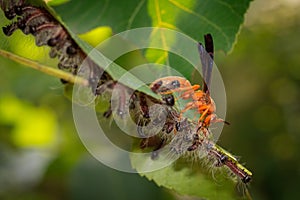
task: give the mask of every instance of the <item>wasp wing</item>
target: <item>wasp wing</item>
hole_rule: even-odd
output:
[[[198,45],[198,49],[202,66],[203,80],[203,91],[209,93],[211,81],[212,71],[212,69],[214,61],[213,62],[214,54],[214,49],[213,40],[211,34],[206,34],[205,36],[204,34],[205,48],[200,42]]]

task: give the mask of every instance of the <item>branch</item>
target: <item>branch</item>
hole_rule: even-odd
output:
[[[44,65],[34,61],[28,59],[0,49],[0,55],[2,55],[2,56],[10,59],[13,60],[18,63],[22,64],[26,66],[42,72],[49,75],[62,79],[74,84],[79,84],[84,86],[88,86],[88,80],[85,79],[81,77],[76,76],[70,73]]]

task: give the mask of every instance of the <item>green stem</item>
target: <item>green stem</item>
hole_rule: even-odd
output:
[[[43,65],[39,63],[28,59],[0,49],[0,55],[9,59],[13,60],[18,63],[22,64],[26,66],[42,72],[51,76],[57,77],[58,78],[63,79],[71,83],[75,84],[79,84],[84,86],[88,86],[88,80],[85,79],[74,75],[70,73],[57,69],[47,66]]]

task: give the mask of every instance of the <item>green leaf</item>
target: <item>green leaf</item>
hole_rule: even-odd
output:
[[[102,26],[111,26],[114,32],[118,32],[138,27],[147,26],[154,26],[171,28],[184,33],[192,37],[197,40],[202,40],[203,35],[209,32],[213,35],[215,43],[216,49],[222,50],[227,52],[231,49],[234,42],[240,26],[243,21],[245,13],[251,0],[246,0],[242,2],[235,0],[234,2],[201,0],[201,1],[192,0],[179,2],[172,0],[168,1],[164,0],[160,1],[156,0],[142,1],[137,0],[126,2],[121,0],[117,1],[92,0],[86,1],[75,0],[55,7],[56,15],[52,8],[46,7],[67,29],[71,35],[78,44],[86,53],[90,52],[92,48],[77,37],[77,33],[86,32],[92,28]],[[153,62],[165,61],[168,55],[164,52],[157,52],[152,55],[148,51],[147,56]],[[113,66],[107,71],[111,76],[116,79],[123,75],[127,71],[117,66]],[[145,87],[140,90],[152,96],[155,96]],[[34,0],[35,4],[42,5],[43,1]],[[184,74],[188,77],[191,70],[186,70]],[[125,84],[130,87],[134,87],[128,80]],[[93,60],[98,63],[96,56],[92,56]],[[165,36],[162,33],[161,40],[163,41]],[[178,69],[183,66],[173,66]],[[136,79],[135,83],[140,82]]]
[[[168,166],[158,170],[151,172],[144,173],[143,171],[145,166],[155,166],[159,165],[164,162],[164,156],[162,157],[159,156],[153,160],[150,158],[149,154],[145,154],[145,156],[139,156],[131,155],[131,162],[133,166],[141,175],[146,177],[150,180],[153,180],[157,185],[165,187],[169,189],[173,190],[182,195],[195,196],[200,197],[206,199],[224,199],[228,200],[233,199],[238,199],[235,189],[237,183],[228,176],[228,170],[224,167],[215,167],[204,159],[202,159],[197,163],[192,157],[188,158],[181,158],[176,161],[172,164]],[[134,146],[134,152],[136,153],[142,153],[139,146],[138,141]]]
[[[71,0],[49,0],[47,3],[48,5],[53,6],[57,6],[65,3]]]
[[[244,16],[249,6],[251,0],[223,0],[219,1],[205,0],[187,0],[183,1],[177,0],[133,0],[129,1],[117,0],[112,1],[100,0],[90,0],[86,1],[74,0],[60,6],[54,8],[75,33],[82,33],[98,26],[111,26],[115,33],[138,27],[152,26],[170,28],[184,33],[198,41],[202,41],[203,35],[210,32],[214,37],[216,50],[222,50],[226,52],[230,51],[235,41],[241,25],[244,20]],[[85,13],[77,15],[74,18],[74,15],[79,13]]]
[[[159,27],[172,29],[185,34],[197,41],[203,42],[203,34],[211,33],[213,37],[216,51],[220,50],[228,53],[233,47],[251,0],[224,0],[220,1],[202,0],[189,0],[185,1],[167,0],[144,0],[140,1],[136,0],[127,1],[117,0],[112,1],[100,0],[90,0],[86,1],[74,0],[53,9],[61,16],[63,20],[74,33],[82,33],[99,26],[110,26],[115,34],[116,33],[135,28],[142,27]],[[167,63],[180,72],[186,77],[190,79],[193,68],[179,58],[174,56],[166,51],[149,49],[144,56],[152,63]],[[163,44],[167,37],[170,41],[170,35],[161,34],[161,37],[151,43],[159,42]],[[172,44],[168,43],[164,49],[168,49],[170,45],[176,46],[178,42],[175,37]],[[121,70],[116,70],[122,74]],[[85,13],[78,15],[76,13]]]
[[[230,51],[235,40],[240,27],[244,20],[244,15],[249,6],[250,0],[246,0],[242,1],[238,0],[223,0],[219,1],[205,0],[189,0],[185,1],[173,0],[150,0],[148,5],[149,13],[153,21],[151,25],[156,26],[174,29],[182,32],[199,41],[201,41],[204,34],[210,33],[213,35],[216,49],[225,51],[226,52]]]
[[[117,33],[126,30],[139,27],[150,26],[152,21],[147,13],[147,0],[132,0],[128,1],[116,0],[111,1],[103,0],[88,0],[84,1],[80,0],[73,0],[65,4],[54,8],[55,10],[75,33],[81,33],[86,32],[93,28],[100,26],[108,26],[112,27],[114,33]]]

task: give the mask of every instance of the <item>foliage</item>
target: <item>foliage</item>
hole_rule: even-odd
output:
[[[249,30],[242,31],[239,43],[230,58],[225,58],[217,54],[217,63],[222,63],[222,71],[228,91],[229,105],[229,120],[232,125],[226,128],[221,140],[222,144],[244,157],[251,169],[255,169],[255,181],[252,186],[256,197],[275,199],[292,199],[296,196],[297,179],[290,177],[297,173],[299,162],[296,158],[299,140],[296,128],[290,128],[298,123],[297,104],[299,85],[298,57],[293,53],[299,50],[297,42],[292,43],[286,38],[293,38],[296,42],[299,30],[295,27],[300,27],[292,20],[285,20],[289,22],[284,27],[272,23],[272,30],[268,25]],[[74,35],[86,32],[100,25],[111,27],[114,34],[129,28],[156,25],[171,28],[177,28],[197,40],[202,40],[203,33],[212,32],[216,45],[216,50],[227,52],[232,48],[249,3],[237,1],[232,7],[228,7],[229,3],[222,1],[204,1],[206,6],[202,8],[198,2],[186,1],[181,10],[175,7],[176,1],[129,1],[130,6],[121,4],[125,1],[72,1],[53,8]],[[80,143],[74,134],[75,130],[72,125],[69,102],[59,97],[62,93],[61,85],[55,78],[46,76],[28,69],[24,69],[12,62],[1,58],[1,73],[1,108],[8,108],[4,97],[13,93],[13,99],[18,99],[27,103],[22,104],[28,113],[28,124],[36,122],[30,115],[40,108],[50,113],[54,110],[56,116],[55,123],[58,127],[54,132],[63,135],[57,151],[50,154],[56,158],[47,162],[46,166],[47,172],[37,189],[37,194],[28,193],[28,198],[33,197],[42,200],[45,196],[63,198],[65,193],[69,171],[73,168],[83,151]],[[31,39],[24,39],[24,35],[17,33],[5,43],[1,34],[1,48],[8,49],[13,52],[24,55],[34,60],[38,60],[51,66],[55,66],[55,62],[47,58],[47,47],[30,52],[26,48],[34,49],[33,45],[27,47]],[[24,151],[24,145],[15,142],[11,134],[12,130],[22,119],[17,117],[14,122],[5,122],[1,110],[1,148],[9,144],[20,151]],[[215,29],[207,24],[201,24],[196,16],[200,14],[216,23],[219,28]],[[185,171],[171,172],[170,176],[174,178],[173,183],[186,178]],[[71,183],[85,181],[94,186],[99,182],[85,179],[71,179]],[[73,178],[88,171],[89,167],[84,170],[73,170]],[[83,188],[77,185],[73,185],[70,191],[88,190],[89,187]],[[160,20],[156,12],[157,2],[164,15]],[[216,12],[215,7],[219,9],[226,8],[224,12]],[[112,193],[122,189],[122,185],[114,189]],[[98,166],[94,163],[87,162],[87,166]],[[12,160],[15,155],[10,152],[9,156]],[[189,186],[186,182],[178,188]],[[60,176],[64,177],[63,185],[60,181]],[[112,178],[116,182],[120,179],[116,176]],[[90,190],[98,191],[96,186]],[[49,130],[53,132],[54,125]],[[58,190],[51,192],[54,187]],[[1,167],[5,162],[1,160]],[[286,180],[283,184],[279,180]],[[154,193],[162,190],[153,190]],[[197,179],[198,175],[191,178]],[[281,45],[287,43],[292,45]],[[169,187],[166,183],[162,185]],[[31,105],[27,106],[28,101]],[[184,191],[185,194],[191,193]]]

